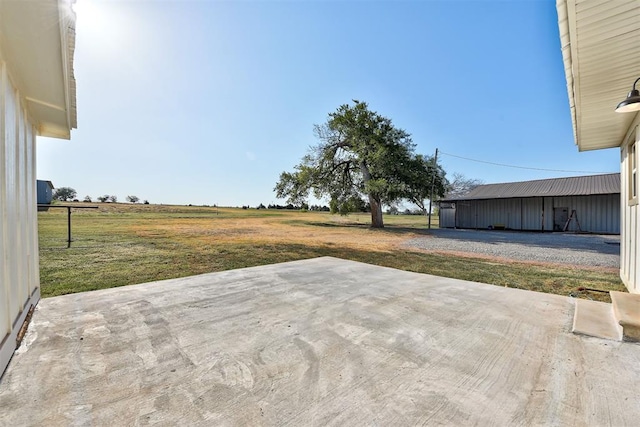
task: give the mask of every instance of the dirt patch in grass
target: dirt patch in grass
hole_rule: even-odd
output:
[[[382,230],[372,229],[367,224],[350,222],[345,225],[343,217],[322,215],[323,221],[308,221],[308,217],[317,217],[321,214],[296,213],[297,219],[291,219],[292,215],[274,219],[269,217],[221,218],[208,221],[200,219],[184,218],[166,219],[160,223],[145,222],[131,225],[131,231],[140,236],[149,236],[155,233],[172,236],[172,240],[187,241],[197,244],[222,245],[227,244],[252,244],[257,245],[283,243],[316,246],[331,245],[349,248],[377,251],[395,251],[405,239],[417,235],[413,233],[400,234],[394,231],[395,225],[390,225]]]

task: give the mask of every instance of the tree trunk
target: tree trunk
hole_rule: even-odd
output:
[[[381,202],[371,195],[369,195],[369,201],[371,209],[371,216],[372,222],[371,224],[372,228],[384,228],[382,212],[382,206]]]
[[[382,213],[382,205],[379,199],[375,198],[376,197],[371,194],[368,195],[371,209],[371,216],[372,220],[371,227],[374,228],[384,228]],[[363,176],[363,180],[365,184],[371,179],[371,175],[369,170],[367,166],[363,160],[360,164],[360,168],[362,172]]]

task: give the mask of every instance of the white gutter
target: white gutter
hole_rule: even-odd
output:
[[[575,144],[578,145],[578,132],[576,102],[576,84],[574,84],[574,74],[572,54],[576,47],[572,45],[572,34],[575,34],[575,21],[568,16],[575,16],[575,3],[571,0],[557,0],[556,6],[558,17],[559,28],[562,54],[567,84],[567,90],[573,129],[574,139]]]

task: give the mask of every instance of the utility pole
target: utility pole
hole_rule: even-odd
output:
[[[432,204],[434,190],[435,182],[437,171],[437,165],[438,149],[436,148],[435,152],[434,161],[433,174],[431,186],[430,197],[429,201],[428,222],[428,229],[431,229]]]

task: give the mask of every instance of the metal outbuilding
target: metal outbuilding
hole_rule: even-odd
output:
[[[45,180],[37,180],[37,204],[51,204],[53,196],[54,185],[51,181]]]
[[[504,229],[534,231],[577,231],[597,233],[620,234],[620,173],[609,174],[481,185],[463,196],[447,198],[440,201],[440,228]]]

